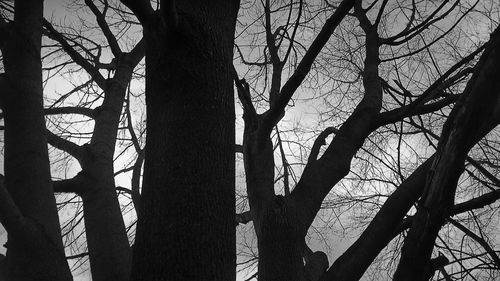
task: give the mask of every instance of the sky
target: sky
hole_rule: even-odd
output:
[[[322,224],[318,221],[325,228],[325,232],[328,236],[322,242],[321,235],[313,234],[314,238],[310,246],[313,250],[324,249],[326,244],[331,247],[329,249],[330,263],[344,251],[352,242],[359,232],[353,231],[344,235],[334,228],[340,228],[336,223],[329,223]],[[294,124],[301,123],[302,127],[312,129],[318,121],[311,117],[317,115],[319,105],[306,102],[297,102],[296,105],[288,110],[284,120],[286,124]],[[70,22],[75,19],[75,14],[68,13],[62,8],[62,4],[68,2],[63,0],[45,0],[45,16],[48,18],[62,19],[66,22]],[[63,93],[68,91],[69,87],[67,81],[54,79],[52,83],[47,85],[46,90],[46,94],[55,93]],[[237,143],[241,144],[242,134],[242,129],[241,110],[238,104],[236,105],[237,113],[237,124],[238,130],[236,134],[236,139]],[[117,179],[117,185],[129,186],[129,175],[124,174]],[[75,277],[75,280],[90,280],[90,272],[87,271]],[[7,240],[5,230],[0,226],[0,246]],[[68,172],[70,175],[78,172],[78,166],[74,165]],[[237,179],[239,189],[244,189],[244,181],[241,178]],[[301,95],[305,98],[309,97],[308,91],[302,91]],[[0,247],[0,253],[5,253],[5,249]],[[243,280],[243,275],[238,275],[239,280]],[[0,163],[0,169],[3,170],[2,163]],[[340,120],[333,124],[337,126]],[[297,172],[300,176],[300,167]]]
[[[45,0],[44,16],[48,19],[53,19],[55,23],[63,22],[70,23],[77,20],[77,14],[73,13],[68,13],[64,7],[69,2],[64,0]],[[316,108],[306,103],[298,103],[288,111],[284,119],[292,124],[302,122],[302,123],[316,113]],[[55,93],[56,95],[70,91],[72,86],[66,80],[56,77],[49,81],[45,86],[44,93],[47,97]],[[241,108],[236,102],[235,106],[237,113],[238,130],[236,133],[236,143],[242,144],[242,113]],[[130,174],[124,174],[116,178],[116,185],[129,186],[130,178]],[[335,256],[340,254],[342,249],[347,247],[348,243],[337,243],[342,241],[336,238],[337,241],[333,243],[337,245],[333,254]],[[90,280],[90,271],[88,270],[75,276],[75,280]],[[74,164],[69,170],[65,171],[67,177],[74,175],[79,171],[78,165]],[[0,245],[3,245],[7,240],[7,234],[0,224]],[[313,243],[310,248],[318,249],[322,246],[316,245]],[[0,246],[0,254],[5,254],[6,249]],[[239,185],[240,189],[244,188],[244,179]],[[238,275],[238,280],[243,280],[244,276],[243,274]],[[3,171],[3,160],[0,164],[1,173]],[[117,162],[117,170],[121,164]],[[124,218],[130,221],[132,217]],[[82,81],[86,78],[82,76]],[[64,220],[63,216],[60,220]],[[140,85],[136,87],[142,87]]]

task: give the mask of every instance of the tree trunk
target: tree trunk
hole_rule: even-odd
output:
[[[252,115],[250,113],[244,116],[245,122],[245,128],[243,144],[244,162],[248,197],[255,230],[257,236],[259,257],[258,270],[258,280],[267,281],[290,280],[305,281],[303,257],[304,240],[306,232],[299,222],[294,201],[288,196],[275,195],[274,188],[274,164],[273,145],[270,137],[262,132],[262,116]]]
[[[235,237],[234,216],[235,212],[234,123],[234,101],[231,75],[234,31],[239,1],[211,1],[207,2],[187,1],[176,1],[177,6],[169,12],[178,14],[178,22],[166,22],[159,10],[143,25],[146,42],[146,74],[147,136],[141,204],[141,219],[138,223],[133,260],[133,280],[235,280]]]
[[[294,205],[290,198],[277,195],[270,204],[264,208],[260,223],[260,234],[258,238],[259,261],[258,268],[258,280],[265,281],[277,281],[288,280],[305,281],[305,276],[303,258],[303,252],[305,233],[300,229]]]
[[[106,181],[102,180],[98,182],[91,182],[87,191],[81,195],[83,203],[85,228],[91,269],[93,280],[129,280],[131,261],[131,252],[125,227],[120,207],[116,193],[114,182],[108,182],[114,177],[110,176]]]
[[[425,183],[426,175],[432,162],[432,157],[423,163],[390,195],[377,214],[360,236],[333,264],[328,270],[321,280],[352,281],[359,280],[383,248],[397,235],[400,224],[406,214],[414,203],[422,193]]]
[[[492,34],[480,59],[475,67],[473,75],[468,82],[463,94],[457,102],[446,121],[439,141],[435,159],[428,174],[424,192],[420,200],[410,229],[403,245],[400,262],[394,276],[394,280],[411,280],[420,281],[426,279],[425,272],[430,266],[430,260],[438,233],[452,212],[458,180],[464,169],[464,163],[468,152],[484,134],[494,128],[499,122],[498,117],[500,110],[500,100],[498,94],[500,90],[500,83],[498,79],[500,72],[500,28],[497,28]]]
[[[64,254],[56,205],[51,182],[43,109],[42,76],[40,57],[41,43],[41,23],[43,8],[43,1],[32,1],[20,0],[15,2],[14,22],[10,24],[1,24],[7,34],[5,44],[2,48],[5,70],[2,92],[3,109],[5,114],[5,188],[1,200],[11,200],[12,212],[8,215],[2,214],[2,222],[8,231],[7,260],[7,280],[68,280],[72,279]]]
[[[123,219],[114,181],[113,159],[119,123],[127,86],[131,79],[133,69],[139,61],[130,62],[126,59],[131,55],[127,53],[117,60],[118,64],[114,77],[107,80],[103,104],[96,113],[94,131],[90,145],[85,145],[84,156],[81,162],[82,170],[85,180],[84,187],[79,194],[83,201],[85,228],[89,253],[89,257],[93,280],[97,281],[116,280],[127,281],[130,277],[132,255]]]
[[[126,93],[127,86],[131,81],[133,70],[144,56],[144,45],[142,40],[129,52],[124,53],[120,50],[115,50],[113,59],[115,73],[113,77],[106,79],[83,57],[68,43],[67,39],[48,22],[44,20],[44,26],[48,33],[50,38],[60,43],[67,54],[91,75],[95,83],[105,92],[102,105],[94,109],[91,116],[96,121],[90,143],[79,146],[49,132],[49,141],[51,145],[70,154],[79,161],[82,170],[75,178],[55,182],[55,191],[76,193],[82,197],[83,201],[84,217],[92,278],[96,281],[107,280],[126,280],[130,279],[131,252],[114,181],[113,162],[119,124]],[[91,1],[85,1],[91,7]]]

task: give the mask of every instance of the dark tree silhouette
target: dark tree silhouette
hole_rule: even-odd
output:
[[[400,60],[412,61],[411,57],[427,50],[460,23],[461,19],[471,12],[478,3],[463,7],[460,2],[429,5],[422,3],[408,3],[409,15],[404,12],[405,7],[386,1],[373,1],[367,4],[347,0],[336,6],[330,5],[334,10],[308,47],[293,47],[299,44],[295,36],[302,12],[306,7],[304,2],[292,3],[264,1],[261,16],[264,28],[261,38],[254,28],[246,33],[254,37],[249,40],[241,39],[243,45],[250,41],[251,46],[238,48],[242,63],[249,69],[248,81],[235,77],[238,93],[244,112],[243,156],[250,212],[258,239],[258,280],[318,280],[320,275],[322,280],[359,280],[373,261],[393,238],[405,230],[410,223],[403,219],[420,197],[435,168],[436,159],[440,159],[440,152],[426,160],[407,178],[402,174],[400,163],[396,169],[401,179],[396,190],[389,196],[368,226],[350,248],[336,260],[328,270],[326,256],[316,252],[316,259],[312,260],[312,253],[304,243],[305,236],[332,188],[341,182],[353,168],[351,164],[354,158],[376,134],[394,123],[401,123],[399,144],[406,130],[402,126],[408,119],[412,127],[419,127],[412,118],[421,119],[423,115],[445,109],[449,105],[466,98],[471,88],[461,89],[457,86],[472,73],[469,84],[473,86],[480,71],[491,74],[490,79],[483,79],[478,86],[495,92],[496,86],[492,82],[498,70],[491,64],[488,70],[480,61],[474,70],[466,67],[484,48],[484,46],[457,60],[443,73],[431,80],[428,87],[418,89],[419,94],[412,93],[404,87],[401,78],[405,66],[398,64]],[[276,192],[275,157],[274,149],[283,145],[278,132],[275,138],[271,133],[285,114],[285,108],[311,71],[311,66],[326,45],[329,50],[323,56],[327,67],[346,69],[344,60],[358,68],[359,76],[349,74],[331,78],[347,85],[349,75],[355,77],[343,98],[355,92],[362,96],[355,101],[356,106],[337,128],[326,128],[315,140],[301,175],[291,190],[286,180],[289,172],[282,172],[284,197]],[[413,248],[413,252],[403,252],[403,261],[414,270],[402,269],[408,280],[426,280],[446,264],[443,258],[430,259],[436,235],[427,241],[426,247],[407,238],[405,248]],[[455,167],[463,167],[467,151],[498,124],[495,101],[482,100],[484,118],[474,119],[475,127],[461,127],[461,136],[467,135],[467,146],[450,148],[456,153],[460,153],[460,159],[456,159]],[[455,177],[448,188],[447,202],[434,198],[434,206],[446,205],[446,211],[438,210],[438,221],[433,229],[435,235],[443,227],[446,217],[451,215],[460,168],[455,173],[441,172],[439,178]],[[344,37],[334,42],[361,43],[357,46],[348,46],[345,53],[340,46],[327,45],[334,29],[347,14],[353,6],[353,10],[348,21],[353,27],[344,31]],[[425,39],[425,30],[453,13],[458,19],[428,43]],[[384,77],[392,77],[382,71],[385,63],[394,61],[396,74],[394,88]],[[426,222],[414,220],[409,235],[419,229],[425,234]],[[289,15],[280,23],[277,16],[293,12],[298,16],[294,26]],[[352,49],[360,50],[363,61],[357,64]],[[287,62],[293,52],[302,49],[304,54],[292,56],[299,62]],[[261,55],[256,55],[260,38],[266,43]],[[260,113],[255,106],[264,107],[260,101],[266,101],[268,109]],[[334,135],[325,150],[320,149],[329,135]],[[459,123],[451,112],[446,124]],[[466,92],[460,95],[447,92],[454,84],[455,90]],[[336,55],[341,67],[327,62]],[[487,49],[495,50],[494,34]],[[486,123],[482,130],[477,131],[479,121]],[[310,274],[308,267],[317,269],[319,274]],[[416,218],[423,216],[419,203]],[[340,51],[339,55],[327,53],[336,48]],[[289,78],[282,83],[283,73],[289,73]],[[348,41],[351,32],[357,41]],[[245,58],[245,49],[254,54]],[[287,161],[283,160],[283,170],[287,171]],[[426,251],[414,258],[415,251]],[[250,28],[248,23],[243,27],[243,33]],[[405,254],[412,258],[405,262]],[[399,18],[400,8],[404,16]],[[388,102],[389,97],[397,102]],[[398,147],[398,158],[402,154]],[[394,30],[390,29],[391,20]],[[343,108],[334,108],[341,112]],[[280,151],[281,158],[286,159]],[[408,49],[401,47],[407,44]]]
[[[177,280],[235,280],[235,227],[234,223],[235,205],[234,183],[235,179],[234,156],[234,102],[232,80],[233,37],[239,1],[160,1],[161,10],[153,10],[149,1],[122,1],[137,17],[143,26],[146,54],[146,84],[147,130],[143,184],[141,198],[141,218],[138,223],[133,258],[132,280],[160,280],[166,278]]]
[[[76,158],[82,170],[76,177],[54,182],[54,191],[78,194],[82,198],[89,255],[93,280],[164,280],[235,280],[236,225],[252,222],[258,251],[247,262],[259,261],[249,279],[270,280],[360,280],[373,264],[383,264],[386,276],[374,275],[373,279],[415,280],[497,278],[500,260],[492,233],[498,208],[498,143],[499,103],[499,33],[495,7],[479,1],[367,1],[354,0],[310,2],[301,0],[285,1],[140,1],[120,0],[130,11],[104,1],[84,1],[94,17],[113,59],[109,64],[101,61],[101,47],[84,47],[95,42],[86,36],[41,19],[39,23],[24,17],[37,39],[41,29],[70,59],[90,75],[91,81],[75,90],[99,88],[99,108],[83,103],[73,107],[58,107],[57,102],[42,112],[41,102],[33,103],[12,98],[11,88],[26,74],[37,75],[36,100],[41,101],[40,45],[35,49],[39,61],[30,61],[25,48],[12,49],[17,36],[3,36],[2,108],[5,116],[6,188],[0,190],[0,214],[9,234],[7,272],[13,272],[11,248],[25,250],[27,245],[40,252],[40,256],[18,256],[18,264],[35,263],[32,273],[54,266],[58,275],[68,276],[49,183],[43,194],[32,185],[50,181],[45,146],[29,147],[34,138],[46,145],[43,115],[79,114],[94,119],[95,126],[88,144],[80,145],[65,138],[61,131],[47,134],[50,144]],[[360,233],[351,246],[330,265],[327,255],[306,240],[325,209],[363,215],[349,220]],[[130,124],[130,102],[126,90],[144,53],[146,58],[147,141],[143,152]],[[120,119],[128,119],[127,130],[137,153],[131,190],[115,186],[113,162],[119,143]],[[11,215],[31,222],[32,214],[57,243],[48,248],[39,235],[16,248],[15,228],[9,226]],[[143,39],[127,52],[114,32],[110,8],[126,22],[135,16],[143,30]],[[117,195],[117,189],[131,193],[139,217],[132,259]],[[292,123],[286,116],[310,100],[321,115],[312,133]],[[246,193],[237,202],[249,203],[235,219],[235,151],[243,161]],[[21,162],[12,156],[13,150],[45,157],[43,176],[25,179],[15,166],[31,171],[36,160]],[[491,33],[490,38],[471,39],[467,32],[476,14],[491,20],[481,27]],[[243,112],[243,144],[235,145],[234,89]],[[21,196],[11,180],[16,173],[19,182],[29,181],[30,196]],[[0,29],[10,35],[18,19],[6,20]],[[142,192],[139,199],[139,181],[142,158],[145,162]],[[17,1],[15,9],[33,7],[34,3]],[[43,212],[33,208],[31,202],[44,202]]]
[[[49,38],[57,42],[66,54],[91,77],[90,85],[96,84],[104,93],[101,105],[92,109],[84,106],[60,107],[53,105],[44,111],[49,115],[62,114],[78,114],[89,117],[94,121],[94,128],[89,142],[82,145],[77,144],[48,131],[48,139],[50,144],[74,157],[80,165],[81,170],[75,177],[55,182],[54,187],[55,192],[64,193],[74,193],[80,196],[83,202],[83,212],[90,264],[93,280],[128,280],[130,274],[131,262],[132,257],[127,234],[123,220],[114,182],[114,157],[121,115],[126,97],[127,88],[132,78],[133,70],[142,59],[144,55],[144,45],[141,40],[129,51],[122,50],[116,36],[112,31],[105,18],[109,7],[106,1],[103,5],[103,12],[91,1],[84,1],[95,17],[99,28],[106,40],[113,56],[112,63],[105,64],[101,62],[100,51],[95,56],[88,59],[78,51],[77,47],[85,54],[94,54],[90,48],[85,48],[84,38],[77,36],[70,42],[71,34],[67,36],[58,31],[46,20],[42,21],[45,33]],[[105,78],[99,70],[104,69],[114,72],[111,77]],[[143,161],[139,159],[138,163],[139,169]],[[138,146],[137,140],[133,143]]]
[[[1,222],[8,232],[8,240],[6,260],[6,280],[73,280],[64,255],[60,229],[51,180],[43,108],[42,83],[42,73],[40,53],[41,45],[41,30],[43,1],[16,1],[12,20],[8,22],[4,17],[0,18],[1,48],[5,72],[1,74],[1,108],[5,115],[5,147],[5,184],[2,176],[0,187],[0,216]]]
[[[500,122],[499,112],[500,108],[500,83],[497,78],[500,74],[500,27],[493,33],[479,61],[476,65],[472,76],[445,123],[433,162],[430,168],[422,195],[408,235],[403,246],[401,260],[393,280],[424,280],[430,278],[424,274],[430,266],[430,258],[438,233],[453,212],[454,202],[458,180],[464,169],[464,163],[469,151],[476,143],[480,139]]]

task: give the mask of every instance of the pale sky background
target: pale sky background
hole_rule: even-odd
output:
[[[349,233],[344,236],[340,234],[338,222],[335,221],[326,226],[333,228],[328,231],[325,239],[328,245],[332,247],[328,250],[330,264],[341,254],[343,253],[354,240],[358,236],[359,232],[353,232]],[[301,123],[304,128],[309,122],[312,128],[317,122],[316,118],[317,110],[314,104],[303,102],[297,102],[295,107],[289,108],[284,119],[284,124],[290,124]],[[75,15],[67,12],[63,7],[62,9],[63,4],[69,2],[64,0],[45,0],[45,16],[48,20],[53,15],[56,20],[64,19],[68,21],[74,19]],[[60,80],[52,80],[52,84],[47,85],[45,93],[47,95],[56,91],[60,93],[68,91],[69,87],[66,81]],[[241,109],[239,105],[236,105],[237,116],[236,121],[238,131],[236,133],[236,143],[241,144],[242,134],[242,130]],[[309,245],[313,250],[321,250],[325,251],[325,241],[322,241],[313,235],[314,238]],[[116,178],[116,185],[126,186],[130,185],[130,174],[124,174]],[[5,248],[1,246],[6,242],[6,233],[0,223],[0,253],[5,255]],[[82,281],[90,280],[90,270],[75,276],[74,280]],[[244,189],[244,179],[237,177],[237,189]],[[79,172],[78,165],[74,165],[69,174]],[[3,158],[0,162],[0,169],[3,174]],[[306,98],[308,92],[301,92],[301,97]],[[115,171],[121,168],[120,163],[116,163]],[[240,273],[237,280],[244,280],[244,276]],[[246,238],[251,239],[253,233],[247,234]],[[131,216],[126,216],[125,220],[131,220]],[[237,163],[237,167],[241,169],[241,163]],[[242,241],[242,235],[237,238]],[[237,230],[241,228],[244,228],[240,225]],[[336,126],[339,124],[329,124]],[[497,240],[500,240],[500,233],[499,236]],[[276,159],[278,162],[282,159]],[[239,170],[237,174],[242,172]]]
[[[72,13],[68,13],[63,7],[69,2],[65,0],[45,0],[44,13],[44,17],[48,19],[54,18],[56,24],[60,21],[69,22],[76,20],[76,15]],[[295,107],[289,109],[286,114],[284,120],[292,124],[294,123],[303,122],[316,114],[316,108],[306,103],[297,103]],[[67,82],[59,78],[50,79],[50,83],[46,85],[44,95],[51,95],[51,93],[63,93],[69,91],[71,88]],[[329,244],[335,245],[334,251],[330,253],[330,262],[332,262],[332,257],[336,257],[342,253],[347,247],[350,239],[342,239],[332,236],[327,239],[332,239]],[[237,119],[236,121],[238,130],[235,137],[238,144],[242,144],[242,135],[243,123],[241,119],[242,111],[240,106],[236,104]],[[130,186],[130,174],[124,174],[116,178],[116,186]],[[6,250],[2,245],[7,241],[7,234],[0,223],[0,254],[5,254]],[[91,280],[90,275],[90,269],[75,276],[74,280],[82,281],[87,280]],[[315,242],[313,240],[310,246],[313,250],[320,250],[323,246],[318,244],[321,241]],[[68,172],[69,175],[77,173],[80,168],[76,163]],[[244,179],[237,177],[238,189],[244,189]],[[3,172],[3,158],[0,162],[0,172]],[[244,280],[244,274],[238,274],[238,280]],[[120,168],[120,164],[116,163],[115,171]],[[253,229],[250,235],[253,236]],[[132,219],[128,216],[128,220]],[[127,220],[127,215],[124,219]],[[277,161],[281,161],[279,158]]]

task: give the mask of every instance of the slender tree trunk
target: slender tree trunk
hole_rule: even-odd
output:
[[[85,193],[81,194],[83,203],[85,228],[91,269],[93,280],[128,280],[130,274],[131,258],[131,252],[125,227],[120,207],[116,193],[114,182],[108,182],[114,177],[110,176],[105,180],[90,183],[89,188]]]
[[[7,214],[2,209],[2,222],[8,232],[7,257],[7,280],[68,280],[72,279],[64,254],[56,205],[51,182],[43,109],[42,76],[40,56],[41,44],[41,23],[43,8],[43,1],[32,1],[20,0],[15,2],[14,23],[2,25],[6,42],[2,49],[5,69],[1,95],[5,114],[5,188],[2,194],[2,201],[11,201],[11,212]],[[2,208],[8,206],[3,204]]]
[[[127,86],[131,79],[133,69],[138,61],[132,64],[120,57],[115,75],[112,79],[108,80],[105,90],[106,94],[102,106],[96,111],[94,133],[90,144],[85,146],[85,155],[81,162],[82,166],[82,173],[85,179],[84,189],[79,193],[83,201],[85,226],[92,276],[94,281],[118,280],[127,281],[130,277],[132,256],[114,181],[113,157],[120,117]],[[125,58],[130,54],[125,54]]]
[[[235,204],[234,182],[235,178],[234,157],[234,106],[233,87],[231,75],[234,31],[239,1],[176,1],[177,6],[169,12],[178,15],[178,21],[163,18],[158,10],[143,27],[146,41],[146,73],[147,137],[141,207],[142,220],[138,223],[133,262],[133,280],[235,280],[235,228],[234,224]]]
[[[44,26],[48,32],[50,38],[60,43],[71,58],[91,75],[95,83],[105,92],[102,105],[94,109],[91,116],[96,121],[90,143],[80,146],[49,133],[49,141],[51,145],[72,155],[79,161],[82,170],[75,178],[56,182],[54,191],[76,193],[82,197],[90,264],[93,280],[128,280],[130,276],[131,254],[126,230],[116,192],[113,167],[115,147],[122,109],[124,104],[127,87],[131,80],[133,70],[144,56],[144,45],[142,40],[129,52],[122,52],[117,46],[114,52],[114,77],[106,79],[83,57],[68,43],[67,39],[48,22],[44,20]],[[90,7],[94,7],[91,1],[85,1]],[[104,16],[96,12],[99,18]]]

